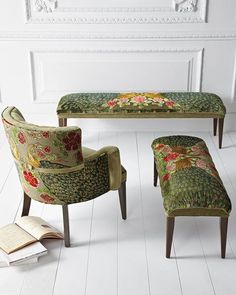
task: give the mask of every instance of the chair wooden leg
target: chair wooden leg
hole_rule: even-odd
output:
[[[218,118],[213,118],[213,135],[216,136],[217,134],[217,130]]]
[[[67,118],[59,118],[58,121],[59,127],[63,127],[67,126]]]
[[[228,217],[220,217],[220,226],[221,242],[221,258],[225,258],[226,247],[227,235],[228,221]]]
[[[158,186],[157,185],[158,174],[155,160],[154,158],[154,187]]]
[[[64,231],[64,235],[65,247],[70,247],[70,237],[69,222],[68,205],[62,205],[63,213],[63,219]]]
[[[24,191],[23,200],[23,205],[22,212],[21,216],[28,216],[30,208],[31,203],[31,199]]]
[[[123,182],[120,187],[118,191],[119,195],[120,206],[121,210],[122,217],[125,221],[127,219],[126,200],[126,182]]]
[[[170,258],[171,248],[172,244],[173,236],[174,229],[175,217],[167,217],[166,230],[166,258]]]
[[[223,132],[224,122],[224,118],[220,118],[219,121],[219,147],[221,150],[222,146]]]

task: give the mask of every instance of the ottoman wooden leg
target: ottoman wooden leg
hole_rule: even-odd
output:
[[[226,247],[227,235],[228,221],[228,217],[220,217],[220,226],[221,242],[221,258],[225,258]]]
[[[220,118],[219,121],[219,147],[221,150],[222,146],[223,132],[224,122],[224,118]]]
[[[67,118],[60,118],[58,119],[59,127],[63,127],[67,126]]]
[[[172,244],[173,236],[174,229],[175,217],[167,217],[166,232],[166,258],[170,258],[171,248]]]
[[[125,221],[127,219],[126,204],[126,182],[123,182],[121,185],[121,186],[118,191],[119,195],[120,206],[121,210],[122,217]]]
[[[217,134],[217,128],[218,118],[213,118],[213,135],[216,136]]]
[[[154,187],[158,186],[157,185],[158,174],[156,165],[155,160],[154,158]]]
[[[69,220],[68,205],[66,204],[64,205],[62,205],[63,213],[63,218],[64,234],[64,239],[65,247],[70,247],[70,233],[69,224]]]

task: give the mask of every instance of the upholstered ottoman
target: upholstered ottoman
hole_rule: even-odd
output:
[[[59,126],[67,126],[67,118],[213,118],[213,123],[214,135],[216,135],[217,129],[217,125],[219,125],[219,147],[221,148],[222,144],[222,140],[224,120],[226,110],[222,100],[217,95],[209,93],[189,92],[170,92],[160,93],[154,92],[152,93],[77,93],[65,95],[59,102],[57,109],[57,113],[59,120]]]
[[[175,217],[180,216],[220,216],[221,242],[221,257],[225,258],[226,243],[228,219],[231,209],[231,203],[229,198],[204,141],[200,138],[187,136],[168,136],[158,138],[153,141],[152,146],[154,154],[154,186],[157,186],[157,177],[159,177],[165,212],[167,216],[166,258],[170,257],[171,248],[174,226]]]

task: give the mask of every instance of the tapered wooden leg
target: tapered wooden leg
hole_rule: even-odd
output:
[[[167,217],[166,230],[166,258],[170,258],[171,248],[172,244],[173,236],[174,229],[175,217]]]
[[[228,217],[220,217],[220,226],[221,242],[221,258],[225,258],[226,247],[227,235],[228,221]]]
[[[59,127],[63,127],[67,126],[67,118],[59,118],[58,121]]]
[[[23,199],[24,197],[23,202],[23,207],[21,216],[28,216],[30,208],[31,203],[31,199],[24,191]]]
[[[213,118],[213,135],[216,136],[217,134],[217,130],[218,118]]]
[[[155,160],[154,158],[154,187],[158,186],[157,185],[158,174],[156,165]]]
[[[62,205],[63,213],[63,217],[64,233],[64,237],[65,247],[70,247],[70,235],[69,222],[68,205]]]
[[[120,206],[121,210],[122,217],[125,221],[127,217],[126,206],[126,182],[123,182],[121,185],[121,186],[118,191],[119,195]]]
[[[222,146],[223,132],[224,122],[224,118],[220,118],[219,121],[219,147],[221,150]]]

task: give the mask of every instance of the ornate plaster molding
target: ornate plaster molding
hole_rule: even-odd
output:
[[[181,12],[196,12],[198,9],[197,4],[198,6],[198,0],[174,0],[175,8],[176,11]]]
[[[34,3],[35,10],[39,12],[50,13],[51,13],[55,10],[57,6],[57,2],[59,1],[56,0],[35,0]]]
[[[143,6],[124,7],[122,6],[107,7],[99,6],[99,0],[97,6],[98,7],[83,7],[79,6],[79,2],[74,2],[74,6],[69,6],[65,0],[25,0],[26,6],[26,19],[27,23],[52,24],[131,24],[150,24],[161,23],[165,24],[178,23],[200,23],[205,22],[206,16],[206,4],[208,0],[172,0],[174,4],[174,8],[168,1],[166,6],[153,6],[153,7],[145,5],[145,0],[143,0]],[[183,11],[189,12],[183,14]]]

